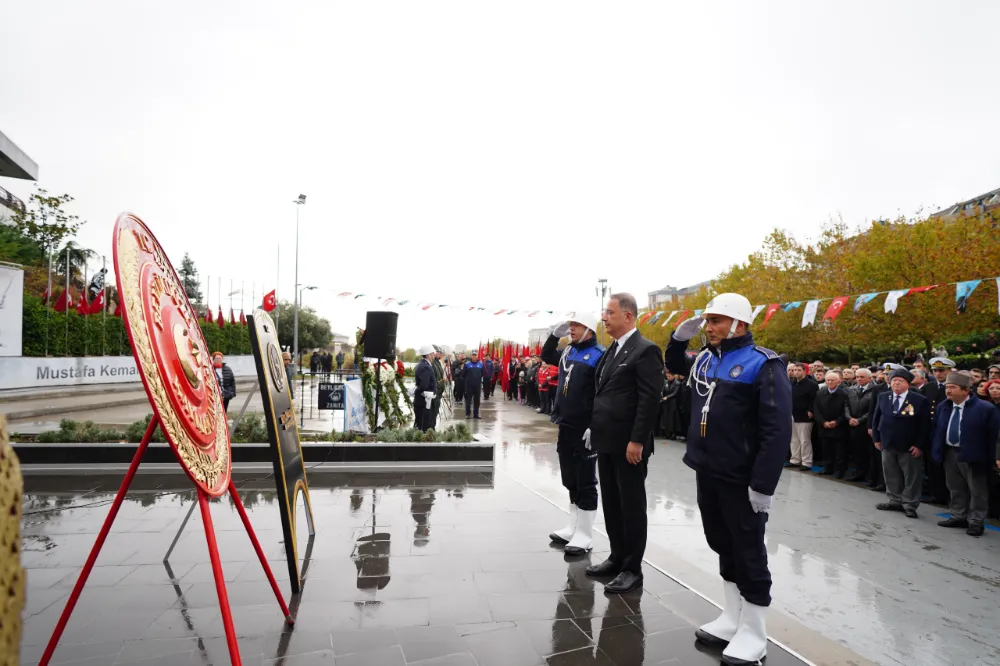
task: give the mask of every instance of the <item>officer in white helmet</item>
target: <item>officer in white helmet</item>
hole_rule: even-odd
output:
[[[582,555],[592,549],[592,532],[598,504],[597,452],[592,450],[589,439],[589,429],[596,388],[596,367],[605,350],[596,340],[598,317],[590,312],[572,312],[567,320],[553,326],[540,354],[544,362],[559,367],[558,382],[553,403],[551,420],[559,426],[557,446],[562,482],[569,493],[570,519],[568,525],[550,534],[550,540],[563,545],[566,555]],[[570,341],[561,355],[557,349],[559,340],[567,335]]]
[[[764,542],[765,527],[772,499],[790,446],[792,423],[791,388],[783,361],[772,351],[755,345],[749,329],[753,309],[746,297],[728,292],[715,297],[700,316],[682,322],[671,337],[666,352],[666,365],[672,372],[689,375],[692,417],[686,444],[685,463],[696,471],[698,504],[708,545],[719,555],[721,576],[724,580],[725,599],[722,616],[695,631],[699,642],[723,647],[722,662],[733,665],[757,664],[765,657],[767,645],[765,615],[771,601],[771,579]],[[707,341],[689,370],[685,352],[689,341],[702,331]]]
[[[437,378],[432,363],[432,358],[436,352],[432,345],[425,345],[418,351],[422,358],[415,370],[416,389],[414,395],[414,426],[422,431],[426,431],[434,426],[434,417],[433,402],[436,396],[437,384]]]

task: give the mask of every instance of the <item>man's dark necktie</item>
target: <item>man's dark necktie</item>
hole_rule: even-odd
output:
[[[609,364],[612,362],[615,357],[618,348],[618,344],[617,339],[609,349],[607,353],[607,360],[604,364],[601,371],[601,375],[600,379],[603,380],[603,376],[605,373]]]
[[[948,442],[952,444],[958,444],[960,440],[960,432],[961,408],[954,408],[948,430]]]
[[[893,410],[894,414],[898,414],[901,407],[901,399],[899,395],[897,395],[894,402],[894,406]]]

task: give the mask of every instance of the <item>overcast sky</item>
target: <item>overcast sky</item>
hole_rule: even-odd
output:
[[[850,223],[941,207],[1000,186],[996,36],[1000,2],[871,2],[503,2],[163,2],[51,0],[1,3],[0,19],[0,129],[40,165],[42,187],[77,197],[72,209],[87,221],[80,242],[109,255],[112,225],[119,211],[133,211],[149,224],[175,263],[189,251],[216,298],[218,276],[260,293],[276,284],[276,243],[281,242],[280,297],[292,299],[296,195],[309,195],[301,216],[300,283],[320,287],[305,298],[347,335],[363,322],[365,306],[335,298],[344,291],[456,305],[520,310],[597,308],[596,278],[644,299],[649,290],[699,282],[744,259],[776,225],[808,239],[832,216]],[[401,308],[400,345],[475,343],[493,334],[522,339],[538,319]],[[2,178],[2,186],[27,199],[31,184]]]

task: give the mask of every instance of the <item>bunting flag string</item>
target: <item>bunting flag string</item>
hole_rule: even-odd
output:
[[[956,310],[958,314],[963,314],[966,310],[968,298],[971,294],[982,281],[977,279],[961,282],[956,285]]]
[[[902,289],[898,290],[889,291],[884,304],[884,313],[895,313],[898,306],[898,300],[909,293],[909,289]]]
[[[806,304],[803,314],[801,326],[803,328],[813,324],[816,318],[819,301],[817,300],[809,300]]]
[[[828,320],[835,321],[838,316],[849,299],[849,296],[840,296],[835,298],[831,304],[827,309],[823,317],[824,322]]]
[[[763,305],[756,305],[751,315],[750,322],[747,322],[752,325],[760,313],[767,306]]]

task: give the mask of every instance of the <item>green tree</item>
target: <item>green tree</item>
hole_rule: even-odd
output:
[[[323,348],[331,344],[333,332],[329,321],[319,317],[315,310],[309,307],[304,307],[299,310],[299,350]],[[280,345],[286,349],[293,349],[294,311],[294,306],[286,301],[281,301],[278,305],[278,333]]]
[[[400,359],[404,362],[415,362],[418,358],[416,349],[408,348],[401,352]]]
[[[36,185],[36,191],[31,194],[24,211],[16,211],[11,218],[13,226],[25,237],[42,248],[43,255],[51,256],[63,242],[74,235],[83,224],[77,215],[68,213],[65,209],[66,205],[73,201],[73,197],[67,194],[50,196],[47,190]],[[51,293],[52,285],[47,275],[46,282],[46,290]]]
[[[94,251],[82,248],[73,241],[68,241],[65,246],[53,256],[53,270],[54,278],[57,284],[65,284],[68,270],[70,285],[82,290],[85,286],[85,273],[87,261],[97,255]]]
[[[197,269],[189,254],[185,253],[178,272],[185,291],[188,298],[193,304],[200,305],[203,298]]]
[[[8,217],[7,224],[0,220],[0,260],[27,266],[32,265],[40,265],[45,258],[45,250],[39,243],[25,235],[20,229],[11,224]]]

